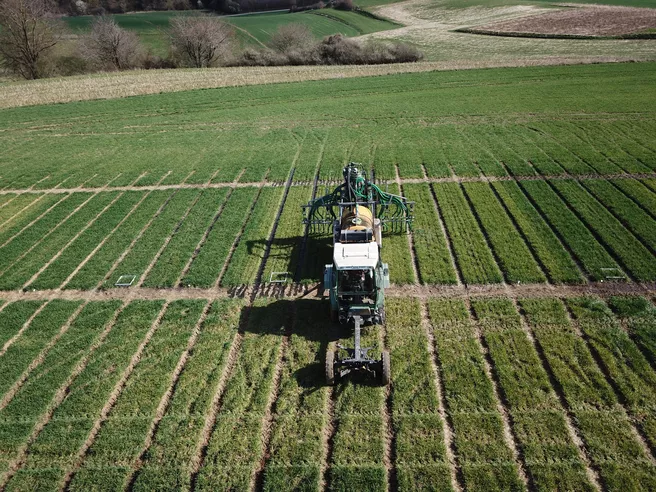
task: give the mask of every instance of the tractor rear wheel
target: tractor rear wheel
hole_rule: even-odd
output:
[[[382,384],[385,386],[389,384],[391,380],[391,373],[390,356],[389,351],[385,350],[382,353],[382,362],[381,360],[382,370],[381,376]]]
[[[332,387],[335,383],[334,364],[334,353],[329,347],[326,352],[325,363],[325,370],[326,384]]]

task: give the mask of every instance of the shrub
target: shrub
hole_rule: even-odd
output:
[[[314,42],[314,39],[310,31],[306,26],[301,24],[292,23],[286,25],[280,26],[272,36],[269,42],[269,47],[281,53],[288,53],[288,52],[301,50]]]
[[[100,69],[121,70],[132,68],[138,65],[143,52],[136,33],[122,28],[111,18],[101,17],[92,23],[91,32],[82,39],[81,46],[82,55],[89,62]]]
[[[354,5],[353,0],[337,0],[334,4],[334,8],[340,10],[351,11],[355,9]]]
[[[221,58],[225,59],[231,53],[233,33],[232,27],[216,18],[206,17],[179,17],[172,20],[170,31],[172,54],[180,61],[182,65],[199,68],[214,66]]]

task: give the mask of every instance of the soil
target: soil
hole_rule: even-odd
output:
[[[607,6],[578,6],[574,8],[569,8],[476,27],[477,31],[488,31],[496,33],[528,33],[550,35],[610,36],[619,36],[631,34],[643,33],[656,28],[656,9]]]

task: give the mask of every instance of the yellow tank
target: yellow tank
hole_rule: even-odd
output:
[[[370,229],[374,230],[373,214],[369,208],[362,206],[357,206],[357,214],[354,206],[352,209],[344,209],[341,220],[341,229],[343,230],[356,231]]]

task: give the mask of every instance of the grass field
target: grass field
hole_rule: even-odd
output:
[[[656,486],[656,104],[653,63],[436,72],[196,91],[0,110],[0,461],[1,490],[367,490],[653,490]],[[382,256],[389,262],[393,284],[386,296],[387,325],[366,330],[362,341],[376,357],[384,347],[392,353],[392,385],[384,388],[365,378],[346,379],[333,388],[324,386],[324,351],[346,335],[329,322],[327,303],[313,290],[332,254],[327,235],[305,234],[299,206],[333,186],[349,160],[374,170],[380,186],[417,202],[411,234],[384,234]],[[287,284],[269,284],[273,272],[286,272]],[[130,287],[114,286],[122,275],[133,279]]]
[[[281,26],[294,23],[306,26],[315,37],[319,38],[338,33],[348,36],[355,36],[398,27],[393,23],[375,19],[353,12],[338,11],[333,9],[322,9],[324,10],[296,13],[280,12],[221,17],[236,28],[236,38],[242,46],[266,44],[274,32]],[[163,11],[161,12],[144,12],[110,15],[121,27],[134,31],[138,34],[142,42],[157,55],[163,56],[167,55],[169,45],[166,33],[172,19],[178,16],[197,16],[206,14],[196,11]],[[76,34],[88,31],[94,16],[66,17],[66,23]]]

